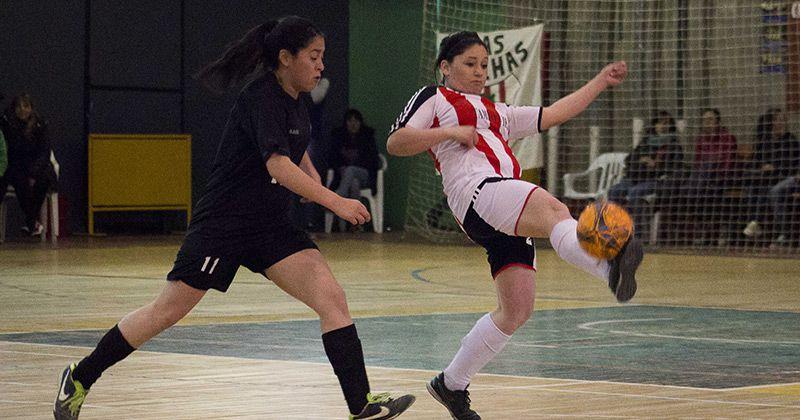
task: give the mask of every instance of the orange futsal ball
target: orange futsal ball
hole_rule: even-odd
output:
[[[600,259],[610,260],[617,256],[623,246],[627,243],[634,231],[632,219],[626,210],[614,203],[605,201],[597,201],[588,205],[582,212],[578,220],[577,233],[580,246],[589,254]]]

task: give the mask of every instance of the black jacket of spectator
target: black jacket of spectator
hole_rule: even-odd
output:
[[[800,169],[800,143],[793,134],[787,132],[778,138],[769,138],[758,144],[756,148],[755,160],[759,165],[770,164],[774,167],[769,176],[771,183],[776,183],[790,176],[796,175]]]
[[[680,144],[674,134],[667,134],[663,135],[651,135],[642,140],[638,146],[630,153],[626,159],[626,177],[635,182],[639,182],[656,180],[663,176],[672,176],[683,170],[683,152]],[[639,160],[644,157],[648,157],[656,161],[655,167],[650,167]]]
[[[56,188],[57,178],[53,166],[50,160],[51,144],[48,134],[46,121],[37,118],[30,130],[26,133],[26,123],[16,118],[12,111],[4,114],[0,120],[0,125],[6,138],[8,154],[8,166],[5,177],[20,176],[33,179],[48,185],[52,188]]]
[[[328,162],[329,167],[335,170],[337,177],[333,185],[338,185],[339,169],[346,166],[357,166],[367,169],[370,175],[370,186],[374,191],[377,171],[380,166],[380,159],[378,154],[376,142],[374,134],[374,129],[363,124],[357,135],[353,137],[348,132],[346,126],[341,126],[333,129],[331,135]]]

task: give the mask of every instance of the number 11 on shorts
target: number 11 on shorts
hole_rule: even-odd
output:
[[[206,272],[206,269],[211,261],[212,257],[208,256],[206,256],[203,265],[200,271],[202,272]],[[218,263],[220,258],[218,256],[212,263],[210,268],[207,273],[210,274],[208,275],[213,274],[213,272]]]

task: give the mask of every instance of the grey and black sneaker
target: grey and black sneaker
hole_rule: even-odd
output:
[[[349,420],[363,419],[366,420],[383,420],[394,419],[407,410],[415,402],[415,396],[411,395],[405,395],[398,398],[392,398],[389,393],[370,394],[367,397],[368,402],[360,414],[349,416]]]
[[[610,269],[608,285],[616,297],[619,302],[627,302],[634,296],[637,290],[637,284],[635,274],[643,259],[644,253],[642,245],[640,241],[633,236],[623,247],[615,258],[610,261],[611,269]]]
[[[444,377],[444,373],[442,372],[431,380],[427,385],[428,392],[439,402],[446,407],[453,419],[458,420],[480,420],[481,418],[475,411],[470,408],[471,401],[469,397],[469,393],[466,389],[463,391],[451,391],[445,386]]]
[[[53,413],[56,420],[74,420],[78,419],[79,413],[82,405],[88,392],[79,381],[73,380],[72,373],[77,365],[73,363],[63,371],[61,381],[59,387],[59,391],[55,400]]]

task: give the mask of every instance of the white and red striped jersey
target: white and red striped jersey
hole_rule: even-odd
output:
[[[416,92],[391,128],[391,133],[405,126],[420,129],[465,125],[476,127],[478,141],[475,148],[469,148],[454,140],[443,141],[429,150],[437,170],[442,176],[443,189],[451,209],[459,221],[463,222],[474,192],[480,182],[488,177],[502,177],[519,179],[521,170],[518,162],[508,144],[508,139],[516,139],[539,133],[541,125],[541,108],[530,106],[513,106],[502,103],[496,103],[479,95],[463,93],[441,86],[427,86]]]

